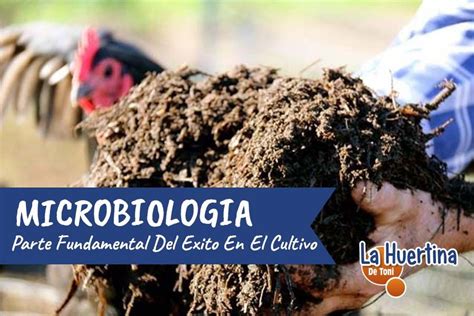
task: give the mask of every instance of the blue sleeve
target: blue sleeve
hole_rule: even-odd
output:
[[[427,103],[440,91],[438,85],[445,79],[452,79],[456,84],[457,90],[431,115],[429,121],[422,122],[424,130],[428,132],[451,118],[454,120],[442,135],[434,139],[428,148],[428,152],[437,156],[448,164],[448,169],[453,175],[461,172],[474,158],[474,0],[425,0],[412,21],[399,35],[388,49],[369,63],[362,67],[359,74],[367,84],[380,94],[388,94],[393,89],[398,92],[397,100],[400,104],[409,103]]]

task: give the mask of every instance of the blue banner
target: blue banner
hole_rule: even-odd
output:
[[[333,188],[283,188],[261,189],[236,188],[53,188],[0,188],[0,264],[68,264],[72,263],[97,264],[229,264],[334,264],[332,259],[310,226],[313,221],[333,192]]]

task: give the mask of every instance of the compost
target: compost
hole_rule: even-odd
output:
[[[446,124],[425,135],[419,123],[446,98],[455,87],[446,81],[432,103],[400,105],[396,103],[394,95],[377,96],[357,78],[340,69],[326,69],[320,79],[291,78],[279,75],[276,69],[238,67],[217,76],[186,68],[149,76],[127,96],[109,110],[93,114],[80,126],[98,141],[98,150],[88,175],[80,181],[83,186],[118,187],[336,187],[336,192],[313,223],[314,229],[337,263],[350,263],[358,260],[358,244],[362,239],[370,245],[369,233],[374,229],[373,219],[356,205],[350,196],[351,189],[360,181],[369,180],[379,185],[387,181],[402,189],[420,189],[431,193],[433,199],[445,206],[440,212],[444,214],[448,208],[472,214],[474,191],[460,178],[448,179],[445,164],[426,153],[426,144],[444,130]],[[312,270],[317,277],[307,281],[316,289],[323,289],[338,280],[338,266],[308,266],[304,268],[266,265],[117,266],[75,265],[76,280],[96,289],[103,307],[107,302],[128,315],[144,315],[159,312],[177,314],[189,312],[223,313],[240,312],[253,314],[266,311],[278,312],[318,303],[318,298],[311,297],[291,281],[291,274]]]

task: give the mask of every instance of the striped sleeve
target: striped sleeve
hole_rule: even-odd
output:
[[[474,158],[474,0],[425,0],[412,21],[403,29],[390,47],[380,55],[362,67],[359,74],[367,84],[380,94],[388,94],[393,89],[398,92],[398,100],[400,104],[429,102],[439,91],[439,84],[445,79],[453,80],[456,84],[457,89],[438,109],[432,113],[429,120],[422,123],[425,131],[430,131],[450,119],[454,120],[442,135],[433,140],[427,150],[447,163],[449,172],[453,175],[462,171]]]

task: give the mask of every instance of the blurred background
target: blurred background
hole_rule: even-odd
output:
[[[226,71],[237,64],[258,65],[269,65],[280,68],[283,73],[297,75],[306,67],[319,60],[317,65],[306,70],[304,76],[315,76],[321,67],[346,65],[351,70],[355,70],[364,62],[383,50],[414,13],[420,0],[324,0],[302,1],[283,0],[273,1],[216,1],[210,0],[168,1],[134,0],[124,1],[113,0],[103,1],[34,1],[0,0],[0,26],[39,20],[106,27],[115,32],[118,37],[136,44],[166,67],[172,69],[185,64],[210,72]],[[5,120],[0,131],[0,186],[66,186],[79,178],[87,166],[84,143],[79,140],[42,139],[31,126],[24,123],[19,124],[12,118]]]
[[[354,70],[387,47],[398,32],[412,17],[421,1],[417,0],[330,0],[296,1],[288,0],[216,1],[210,0],[168,1],[134,0],[80,1],[41,1],[37,0],[23,1],[0,0],[0,27],[13,24],[40,20],[109,28],[120,38],[134,43],[167,68],[173,69],[185,63],[211,73],[225,71],[237,64],[266,65],[280,68],[282,73],[312,77],[319,75],[321,67],[347,66],[348,70]],[[82,140],[58,139],[44,139],[34,130],[32,121],[19,123],[11,116],[0,126],[0,186],[65,186],[77,180],[87,169],[86,143]],[[463,261],[456,270],[425,271],[409,282],[409,294],[401,300],[384,299],[363,312],[378,315],[384,307],[392,314],[403,314],[404,309],[432,314],[453,315],[467,315],[474,310],[474,299],[468,293],[474,293],[474,276],[470,265]],[[3,267],[0,273],[0,315],[50,315],[64,297],[70,278],[70,267],[58,268],[46,278],[43,267]],[[92,315],[94,309],[89,300],[79,298],[74,301],[70,314]]]

